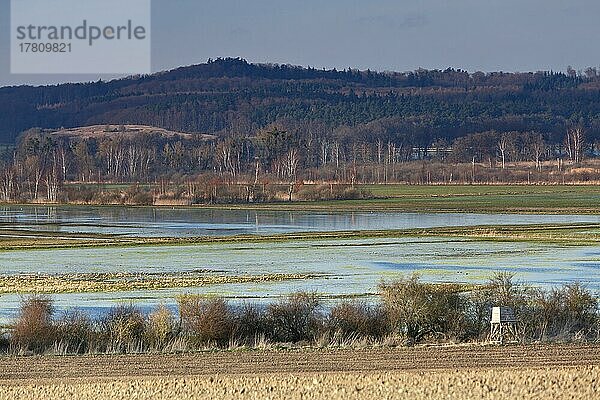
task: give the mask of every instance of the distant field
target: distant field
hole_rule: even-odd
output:
[[[582,213],[593,214],[600,213],[600,185],[444,185],[366,184],[355,186],[372,194],[374,198],[366,200],[304,201],[248,204],[244,203],[234,204],[196,205],[192,207],[247,209],[310,210],[347,211],[356,210],[398,211],[413,212],[450,212],[515,213]],[[114,184],[92,184],[70,183],[66,186],[87,188],[91,187],[108,191],[125,191],[133,185],[128,183]],[[139,188],[152,189],[154,184],[138,184]]]
[[[386,201],[373,200],[374,205],[389,206],[400,209],[424,211],[459,211],[506,212],[583,212],[596,213],[600,212],[600,186],[586,185],[526,186],[522,185],[484,186],[473,185],[463,186],[418,186],[396,185],[370,185],[362,187],[370,192],[376,197],[386,198]]]
[[[358,185],[357,187],[368,191],[373,194],[374,199],[283,203],[216,206],[231,208],[249,208],[321,210],[329,210],[338,211],[357,210],[421,212],[463,212],[504,213],[586,213],[593,214],[600,213],[600,185],[442,185],[431,186],[397,185]]]
[[[488,399],[511,398],[534,399],[593,399],[600,395],[598,384],[600,353],[597,345],[562,345],[499,346],[476,346],[310,350],[227,351],[190,354],[59,357],[20,357],[0,358],[0,400],[37,398],[50,399],[208,399],[212,398],[289,399],[333,398],[338,399],[360,398],[393,399]]]
[[[590,195],[600,195],[600,186],[596,185],[414,185],[392,184],[388,185],[378,184],[372,185],[360,185],[357,187],[370,191],[377,197],[402,197],[425,196],[461,196],[504,195],[516,196],[542,194],[567,194]]]

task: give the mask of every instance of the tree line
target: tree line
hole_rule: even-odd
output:
[[[70,201],[66,187],[73,183],[84,184],[121,183],[153,185],[166,194],[162,186],[175,183],[183,186],[182,196],[204,202],[217,200],[217,191],[234,186],[233,201],[264,201],[276,199],[277,193],[268,194],[266,189],[269,184],[279,184],[280,198],[290,200],[299,193],[310,199],[312,194],[301,191],[303,183],[354,185],[358,183],[459,183],[491,182],[495,179],[504,179],[506,183],[523,181],[521,172],[534,173],[541,180],[567,173],[598,155],[598,142],[590,142],[583,124],[575,123],[567,128],[562,136],[538,131],[516,131],[500,132],[491,130],[465,135],[450,141],[440,138],[430,143],[422,141],[422,136],[401,119],[392,118],[351,127],[345,126],[335,129],[318,122],[301,123],[285,121],[248,133],[243,126],[229,131],[222,137],[168,135],[158,132],[138,133],[133,127],[105,125],[99,135],[86,136],[74,134],[66,135],[51,130],[31,129],[21,134],[15,148],[4,154],[4,162],[0,172],[0,200],[5,201]],[[592,180],[599,178],[593,173],[577,179]],[[353,192],[346,192],[349,197],[361,196]],[[335,198],[341,195],[330,190],[330,195]]]

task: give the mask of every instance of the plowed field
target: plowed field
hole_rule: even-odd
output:
[[[600,398],[600,345],[532,345],[528,346],[476,346],[360,349],[356,350],[306,350],[207,352],[193,354],[57,357],[0,357],[0,399],[92,399],[97,400],[127,398],[138,399],[257,398],[379,398],[441,399],[446,398]]]

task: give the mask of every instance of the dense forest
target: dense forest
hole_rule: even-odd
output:
[[[570,70],[566,73],[547,72],[527,73],[470,73],[460,70],[420,70],[405,73],[346,70],[323,70],[285,65],[255,65],[240,59],[220,59],[206,63],[147,76],[138,76],[113,81],[36,87],[0,87],[0,143],[13,143],[20,132],[33,127],[48,128],[72,127],[99,124],[144,124],[183,132],[222,133],[235,132],[248,134],[278,121],[287,120],[297,123],[317,122],[330,129],[345,127],[352,128],[378,120],[393,120],[392,132],[415,137],[415,144],[427,146],[439,139],[452,140],[457,137],[486,130],[507,131],[540,131],[554,140],[564,136],[567,125],[575,122],[584,124],[589,138],[593,141],[600,138],[600,76],[595,68],[590,68],[583,73]]]
[[[285,65],[256,65],[241,59],[220,59],[153,75],[131,77],[112,81],[37,87],[0,87],[0,143],[4,143],[0,196],[5,201],[43,199],[56,202],[65,194],[61,188],[65,182],[179,183],[185,187],[185,197],[212,201],[219,197],[216,186],[246,184],[246,189],[226,196],[259,201],[258,186],[264,196],[289,198],[300,190],[298,185],[305,182],[353,184],[359,182],[453,183],[458,182],[554,182],[599,180],[597,168],[579,168],[582,162],[598,155],[600,140],[600,74],[594,67],[583,71],[520,73],[470,73],[460,70],[420,70],[405,73],[347,70],[323,70]],[[95,135],[82,135],[67,128],[96,125]],[[265,190],[268,182],[287,186],[283,195]],[[136,127],[143,125],[165,129],[141,133]]]

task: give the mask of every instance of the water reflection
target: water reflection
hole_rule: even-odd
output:
[[[53,207],[31,206],[5,206],[0,209],[0,223],[6,227],[13,228],[67,232],[111,233],[141,236],[161,236],[178,237],[211,235],[266,234],[318,231],[408,229],[454,226],[525,224],[551,223],[600,222],[600,215],[535,215],[444,213],[347,212],[270,211],[266,210],[229,210],[190,208],[112,207],[57,206]]]

